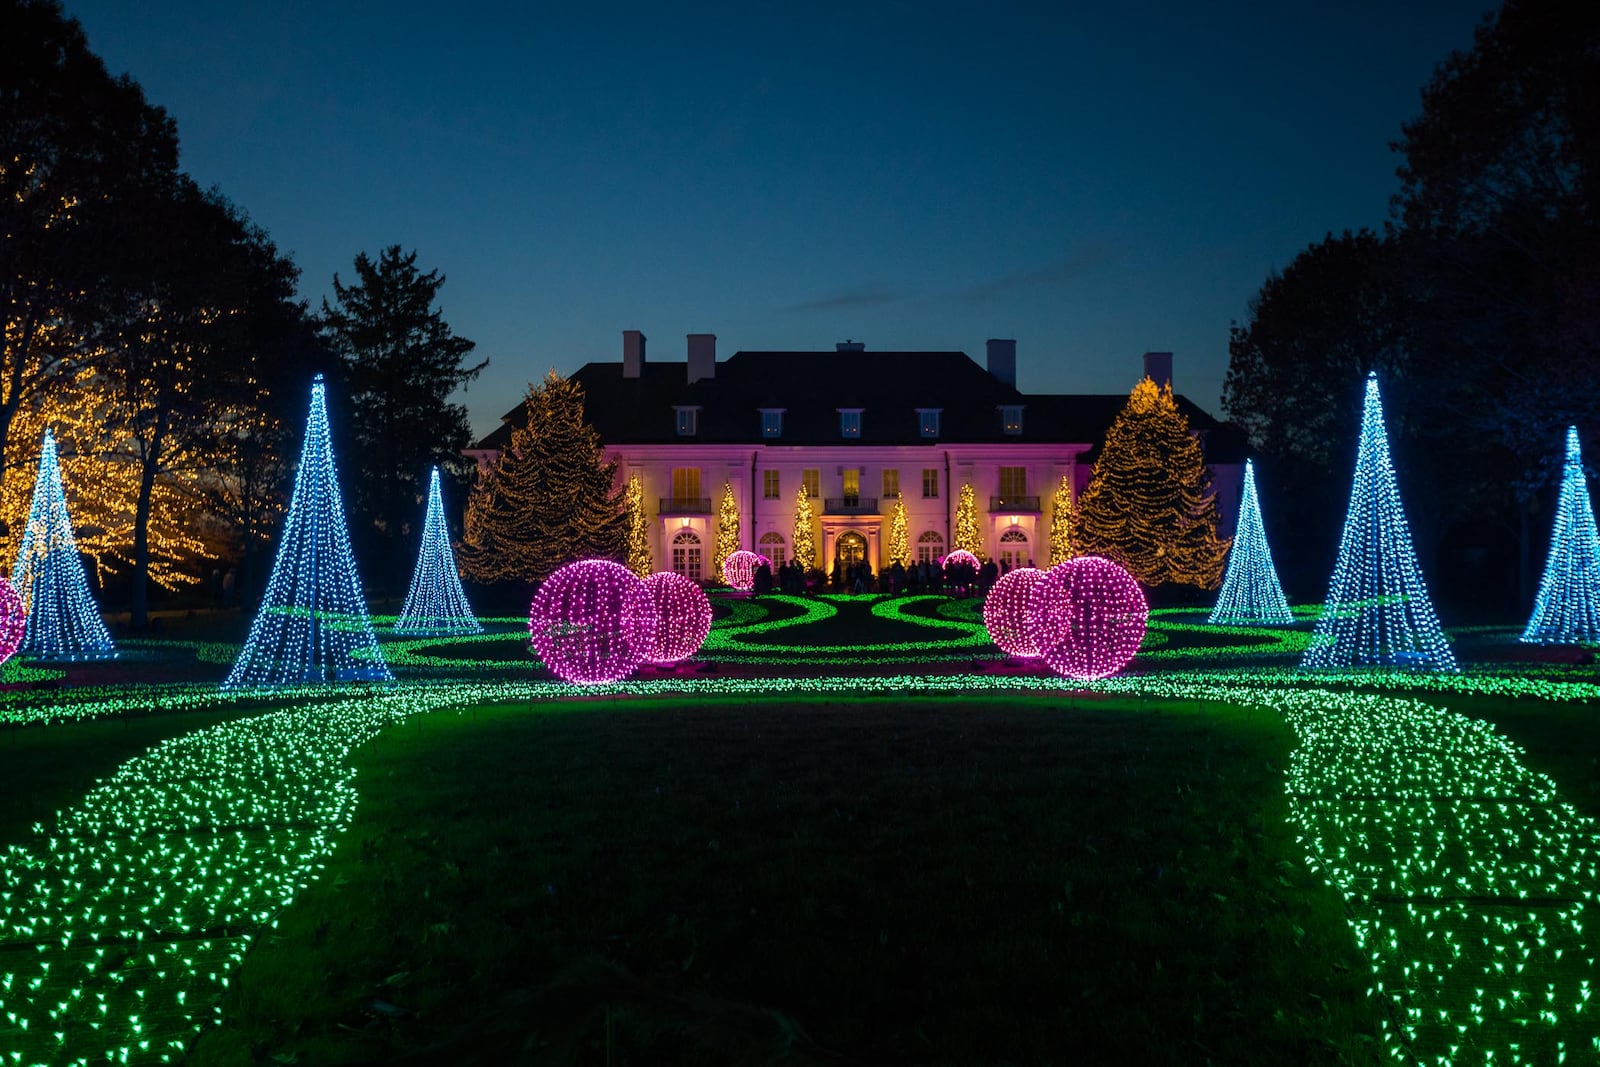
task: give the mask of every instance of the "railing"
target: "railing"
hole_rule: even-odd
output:
[[[829,514],[874,514],[878,512],[879,500],[875,497],[848,496],[841,498],[827,498],[824,502],[824,513]]]
[[[1041,512],[1040,496],[1018,496],[1009,498],[999,497],[991,497],[989,509],[990,513],[1003,512]]]
[[[662,515],[683,514],[706,515],[712,514],[712,502],[710,498],[689,498],[671,497],[660,499],[658,514]]]

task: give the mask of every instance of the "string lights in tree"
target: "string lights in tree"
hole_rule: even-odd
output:
[[[1049,566],[1054,566],[1072,557],[1073,527],[1075,521],[1073,495],[1070,475],[1064,473],[1054,493],[1049,541]]]
[[[643,580],[620,564],[607,560],[590,559],[569,564],[552,573],[541,585],[530,607],[529,638],[539,658],[561,679],[580,684],[597,684],[620,680],[633,672],[655,648],[658,626],[658,604]]]
[[[653,571],[653,560],[650,548],[648,519],[645,513],[642,480],[637,474],[629,476],[624,505],[627,518],[627,538],[625,566],[640,578],[647,578]]]
[[[1570,425],[1567,430],[1563,474],[1550,549],[1534,609],[1521,640],[1528,643],[1563,644],[1600,642],[1600,546],[1592,504],[1585,479],[1577,428]]]
[[[438,468],[434,467],[431,472],[429,493],[418,558],[409,590],[400,614],[393,626],[394,632],[418,634],[449,634],[480,633],[484,630],[473,614],[464,593],[451,546],[443,509]]]
[[[710,630],[713,614],[709,599],[700,584],[681,574],[669,571],[653,573],[643,580],[656,606],[657,616],[656,634],[646,660],[657,665],[668,665],[682,661],[700,649]]]
[[[1149,608],[1140,585],[1126,569],[1103,557],[1081,555],[1054,566],[1033,583],[1029,598],[1029,620],[1025,630],[1033,639],[1045,663],[1057,674],[1080,680],[1102,679],[1122,670],[1135,655],[1145,635]]]
[[[756,570],[763,565],[770,567],[770,560],[765,556],[746,550],[739,550],[730,554],[723,563],[721,570],[724,582],[733,589],[743,592],[748,592],[754,587]]]
[[[887,563],[891,566],[898,563],[904,566],[912,562],[908,533],[908,513],[903,498],[897,498],[892,515],[888,543]]]
[[[1289,625],[1293,619],[1276,572],[1263,525],[1254,477],[1252,460],[1247,460],[1244,477],[1240,513],[1229,557],[1226,575],[1217,603],[1209,618],[1209,623],[1225,625]]]
[[[4,664],[14,655],[20,646],[26,629],[27,614],[20,597],[8,580],[0,577],[0,664]]]
[[[718,522],[714,549],[713,574],[724,574],[726,560],[740,549],[740,516],[738,506],[730,483],[725,481],[724,490],[719,505]]]
[[[953,546],[955,550],[968,552],[979,562],[987,558],[978,520],[975,493],[970,483],[964,483],[961,488],[954,522]]]
[[[1349,508],[1327,597],[1312,643],[1302,658],[1302,668],[1316,668],[1377,665],[1456,670],[1456,662],[1431,603],[1417,560],[1392,466],[1376,372],[1367,377],[1359,446]]]
[[[1040,654],[1038,646],[1028,628],[1030,620],[1030,599],[1033,587],[1046,573],[1035,568],[1014,568],[1001,576],[985,597],[983,608],[983,620],[988,633],[995,645],[1008,655],[1019,658],[1037,658]]]
[[[90,591],[77,546],[63,490],[54,435],[46,430],[30,510],[11,580],[27,617],[21,652],[44,659],[77,660],[108,658],[117,652]]]
[[[350,544],[330,437],[322,374],[313,379],[307,429],[284,531],[263,602],[223,688],[280,686],[325,682],[393,680],[376,641]]]
[[[805,571],[813,570],[816,564],[815,522],[806,487],[803,483],[797,491],[795,517],[792,541],[793,549],[793,559]]]

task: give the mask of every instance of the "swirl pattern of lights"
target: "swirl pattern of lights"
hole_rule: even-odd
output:
[[[594,559],[571,563],[555,571],[542,583],[530,608],[529,635],[537,655],[556,676],[578,684],[596,684],[620,680],[636,670],[655,646],[658,624],[657,603],[642,579],[614,561]]]
[[[1101,556],[1079,556],[1054,566],[1033,583],[1029,596],[1029,622],[1026,628],[1046,664],[1056,673],[1075,679],[1101,679],[1122,670],[1132,659],[1144,637],[1149,607],[1136,580],[1124,568]]]
[[[653,664],[664,665],[680,662],[699,650],[710,631],[713,613],[709,599],[698,583],[678,572],[655,572],[643,580],[655,604],[658,616],[655,638],[645,659]]]

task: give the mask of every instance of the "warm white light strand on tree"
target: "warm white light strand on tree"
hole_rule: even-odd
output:
[[[482,633],[483,629],[474,616],[464,593],[451,546],[442,503],[439,469],[433,467],[419,553],[408,593],[401,612],[394,625],[395,632],[418,634],[445,634]]]

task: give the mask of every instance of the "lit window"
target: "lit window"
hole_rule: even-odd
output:
[[[803,483],[805,488],[806,496],[814,499],[820,497],[820,469],[804,469],[803,474]]]
[[[672,567],[675,572],[696,581],[702,579],[702,547],[700,539],[693,531],[685,529],[675,535],[671,544],[672,558]]]
[[[937,498],[939,494],[939,483],[938,470],[934,468],[925,468],[922,472],[922,494],[924,498]]]
[[[1019,466],[1004,466],[999,468],[999,495],[1004,503],[1016,505],[1027,495],[1026,482],[1026,468]]]
[[[759,552],[770,560],[773,568],[775,569],[783,564],[786,558],[786,543],[784,538],[781,534],[774,532],[769,532],[762,535],[759,542]]]
[[[676,424],[677,434],[681,436],[691,436],[697,434],[697,419],[699,407],[695,406],[674,407],[676,414]]]
[[[840,428],[841,436],[845,438],[859,438],[861,434],[861,417],[862,409],[839,409],[840,419]]]
[[[765,470],[763,474],[763,499],[780,499],[780,473],[775,470]]]
[[[919,430],[922,438],[938,438],[940,431],[940,414],[943,409],[917,409],[919,417]]]
[[[762,433],[763,438],[774,438],[781,437],[783,426],[783,415],[786,409],[760,409]]]
[[[937,531],[928,530],[919,536],[917,544],[917,558],[919,563],[926,563],[933,564],[943,557],[944,539]]]
[[[842,489],[845,506],[850,507],[859,506],[860,492],[860,469],[845,469],[842,475]]]
[[[894,499],[900,496],[897,469],[884,469],[883,474],[883,498]]]
[[[1001,408],[1003,431],[1005,435],[1021,435],[1023,426],[1023,405],[1003,405]]]

